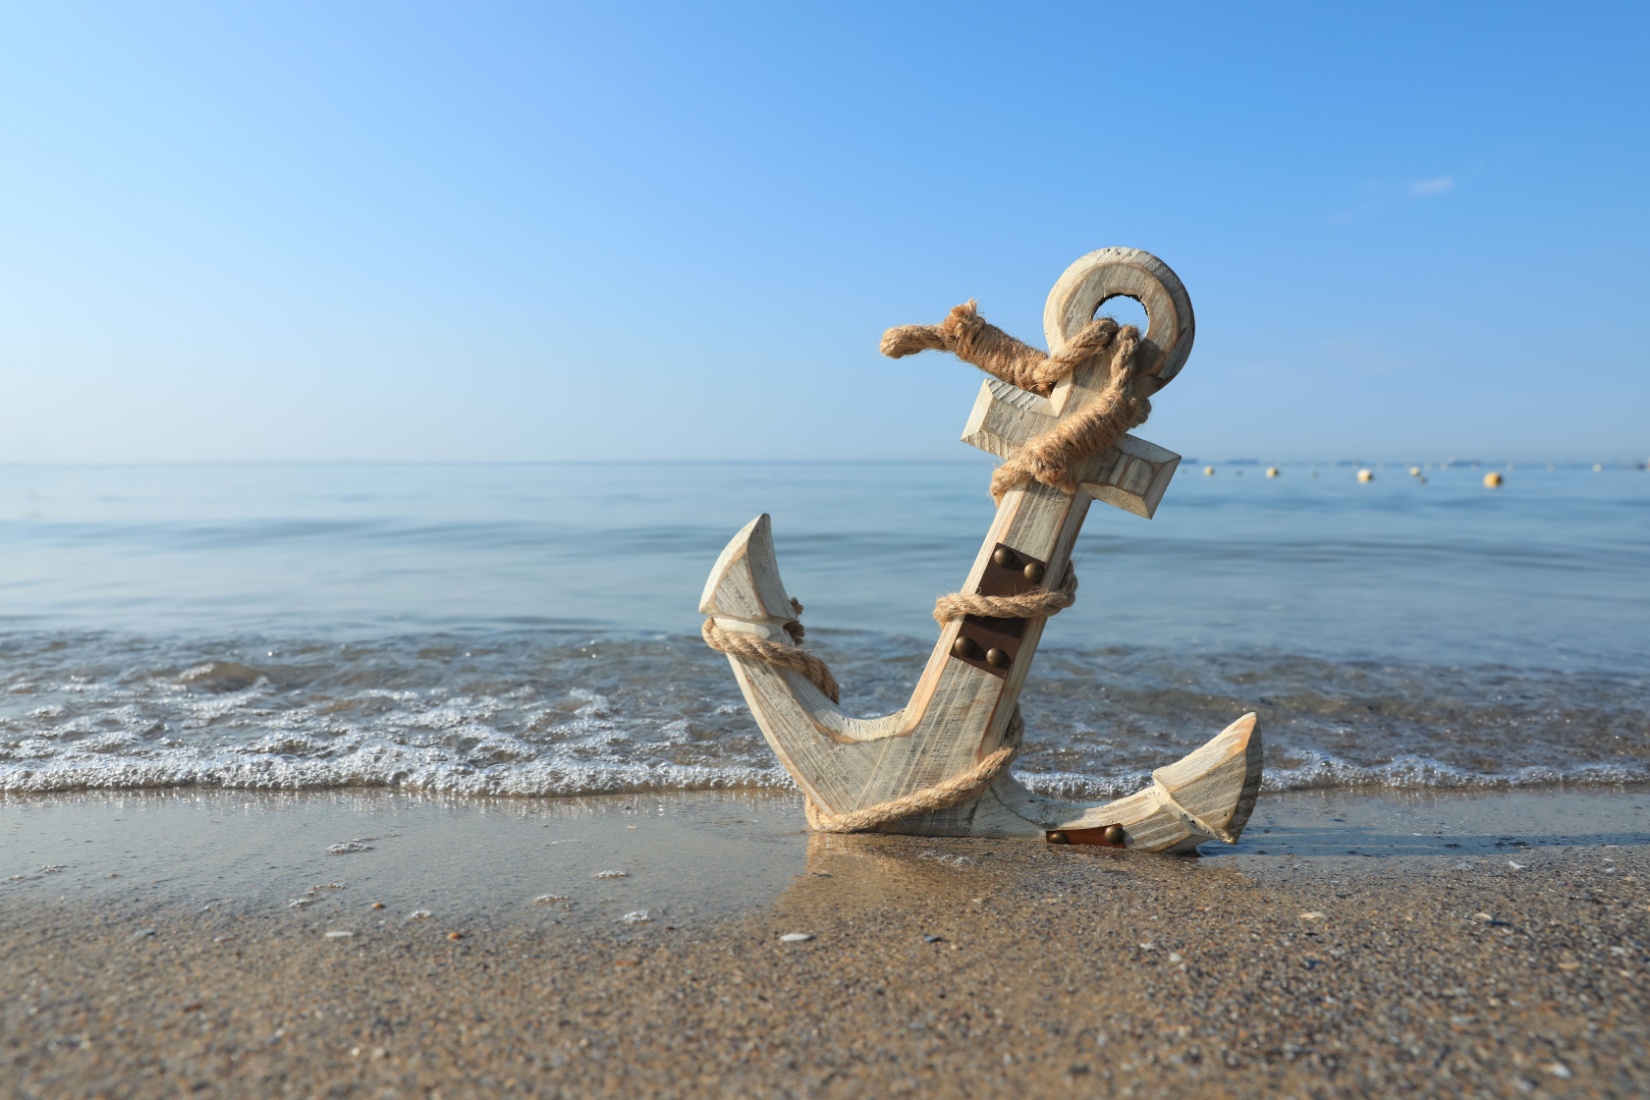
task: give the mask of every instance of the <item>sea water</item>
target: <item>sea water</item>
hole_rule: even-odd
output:
[[[808,645],[833,666],[848,710],[870,716],[902,707],[934,643],[933,598],[960,586],[992,518],[988,463],[774,463],[727,464],[0,466],[0,792],[202,785],[273,790],[359,786],[518,796],[789,785],[743,705],[725,659],[699,641],[697,603],[712,561],[738,527],[769,511],[786,586],[807,605]],[[1347,463],[1291,464],[1270,479],[1259,466],[1219,464],[1212,478],[1188,459],[1151,522],[1097,503],[1078,542],[1079,602],[1050,623],[1022,696],[1028,737],[1015,769],[1034,789],[1090,798],[1125,792],[1250,709],[1260,713],[1271,787],[1452,787],[1619,783],[1650,778],[1650,475],[1638,468],[1517,466],[1491,491],[1478,468],[1381,466],[1362,484]]]

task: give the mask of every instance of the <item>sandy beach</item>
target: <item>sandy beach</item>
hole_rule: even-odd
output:
[[[299,796],[188,792],[5,799],[0,806],[6,881],[0,887],[0,1091],[9,1096],[963,1095],[1443,1095],[1636,1095],[1650,1090],[1650,860],[1650,793],[1616,790],[1455,796],[1300,794],[1264,798],[1241,845],[1188,860],[1010,842],[808,835],[795,797],[718,794],[564,800],[447,800],[365,792]]]

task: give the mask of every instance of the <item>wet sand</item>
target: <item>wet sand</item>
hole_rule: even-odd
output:
[[[1456,796],[1309,794],[1263,797],[1243,844],[1189,860],[1011,842],[808,835],[793,796],[712,795],[574,800],[447,800],[365,792],[278,796],[196,792],[0,799],[0,1094],[8,1096],[438,1096],[541,1095],[979,1096],[1428,1094],[1614,1096],[1650,1094],[1650,792],[1613,790]]]

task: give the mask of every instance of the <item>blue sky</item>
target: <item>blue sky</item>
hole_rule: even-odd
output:
[[[1118,243],[1152,250],[1180,273],[1198,310],[1198,345],[1141,435],[1190,456],[1219,457],[1642,461],[1650,451],[1650,360],[1644,326],[1650,154],[1650,8],[1629,4],[550,5],[546,4],[7,4],[0,20],[0,462],[955,458],[978,373],[942,355],[887,361],[875,349],[885,326],[935,321],[970,296],[993,322],[1039,344],[1042,298],[1070,260]]]

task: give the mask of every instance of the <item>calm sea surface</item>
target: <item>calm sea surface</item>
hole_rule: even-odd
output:
[[[526,795],[788,784],[744,708],[725,660],[701,645],[695,607],[711,563],[730,536],[757,513],[770,511],[787,587],[807,604],[808,643],[833,665],[849,709],[867,715],[902,707],[936,636],[931,601],[960,584],[991,520],[987,462],[941,464],[331,465],[147,467],[0,467],[0,792],[183,785],[289,789],[355,785]],[[1260,712],[1272,786],[1489,786],[1650,780],[1650,473],[1629,469],[1517,467],[1491,492],[1475,468],[1427,469],[1425,483],[1390,463],[1361,485],[1350,466],[1222,467],[1210,478],[1188,460],[1152,522],[1096,504],[1079,543],[1080,602],[1051,623],[1024,696],[1028,747],[1014,767],[1034,788],[1090,797],[1123,792],[1248,709]]]

